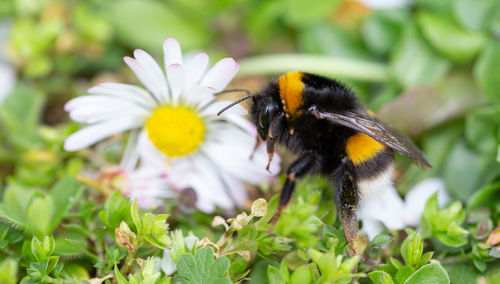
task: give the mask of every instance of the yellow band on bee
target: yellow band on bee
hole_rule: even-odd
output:
[[[348,138],[346,145],[346,152],[348,156],[355,165],[358,165],[371,159],[377,155],[381,151],[386,147],[383,144],[363,133],[358,133]]]
[[[290,72],[283,75],[278,78],[278,82],[280,97],[282,101],[285,113],[286,113],[292,117],[298,117],[297,111],[302,103],[302,93],[305,85],[302,80],[303,74],[302,72]]]

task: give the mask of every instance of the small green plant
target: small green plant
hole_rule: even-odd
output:
[[[433,252],[428,252],[423,255],[423,244],[422,235],[419,233],[411,233],[404,241],[401,246],[400,252],[404,262],[404,264],[394,257],[390,257],[388,263],[379,265],[377,270],[369,273],[368,276],[373,282],[378,284],[381,283],[385,284],[392,283],[437,283],[442,284],[450,283],[449,276],[439,262],[428,262],[432,259]]]

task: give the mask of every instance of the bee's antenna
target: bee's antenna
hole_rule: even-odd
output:
[[[224,90],[213,94],[215,95],[213,96],[217,96],[225,93],[240,92],[245,92],[248,94],[246,95],[251,95],[250,91],[247,89],[230,89],[228,90]]]
[[[237,100],[225,107],[217,113],[217,117],[218,116],[228,109],[239,103],[248,99],[251,98],[252,98],[253,100],[254,96],[253,94],[252,96],[248,90],[245,90],[249,95]]]

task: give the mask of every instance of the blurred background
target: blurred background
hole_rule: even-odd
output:
[[[174,0],[166,1],[144,0],[96,1],[20,0],[1,0],[0,5],[0,100],[4,101],[0,109],[0,177],[3,181],[12,174],[25,182],[45,180],[48,184],[61,171],[61,160],[68,171],[79,168],[77,159],[62,151],[61,143],[78,125],[69,122],[62,105],[72,97],[85,94],[87,88],[104,81],[137,82],[122,60],[123,56],[131,55],[135,48],[145,49],[161,61],[161,43],[168,35],[177,38],[185,51],[205,50],[211,55],[212,63],[225,56],[233,56],[242,65],[239,74],[229,87],[247,88],[254,92],[263,87],[269,79],[289,70],[301,70],[322,74],[342,80],[352,87],[362,101],[382,119],[415,138],[434,166],[430,171],[421,171],[412,166],[399,180],[398,190],[405,192],[418,180],[433,176],[443,177],[454,198],[465,201],[478,189],[494,181],[500,174],[498,147],[500,116],[500,2],[493,0],[434,0],[397,1],[290,0],[274,1],[248,0]],[[402,158],[400,172],[408,166]]]
[[[46,196],[42,188],[48,188],[63,177],[76,176],[83,171],[94,172],[109,164],[118,163],[122,150],[118,136],[90,148],[71,154],[63,150],[63,141],[81,126],[70,121],[63,107],[71,98],[85,94],[87,89],[101,82],[113,81],[139,83],[122,58],[132,55],[134,49],[141,48],[152,54],[158,62],[162,60],[162,42],[169,36],[177,38],[184,52],[207,51],[213,64],[228,55],[240,62],[240,72],[227,88],[246,88],[255,93],[283,72],[295,70],[307,71],[338,79],[350,86],[360,99],[383,120],[411,136],[426,154],[433,167],[424,172],[398,155],[396,186],[402,196],[421,180],[433,177],[441,178],[453,200],[460,201],[457,207],[441,212],[459,227],[465,220],[471,232],[471,245],[464,247],[470,232],[454,231],[440,234],[447,247],[432,238],[432,248],[443,262],[454,283],[473,283],[487,271],[487,263],[498,261],[500,249],[484,244],[489,233],[500,243],[498,224],[500,214],[500,0],[281,0],[277,1],[255,0],[119,0],[111,1],[89,0],[0,0],[0,195],[6,204],[8,188],[13,188],[11,197],[26,206],[28,197],[33,200]],[[196,212],[185,216],[177,209],[169,220],[173,226],[215,240],[211,223],[213,217]],[[86,253],[86,235],[65,231],[65,225],[57,229],[56,254],[67,256],[67,272],[73,259]],[[0,221],[0,258],[11,257],[17,270],[15,259],[29,246],[23,244],[23,234]],[[88,221],[107,197],[90,190],[92,198],[80,198],[78,213],[70,216],[82,221],[81,230],[86,234],[102,224]],[[278,185],[273,189],[264,187],[251,191],[250,199],[279,193]],[[322,210],[334,209],[332,191],[324,184],[327,200]],[[299,195],[318,193],[316,184],[296,190]],[[166,207],[176,205],[190,202],[190,196],[181,196]],[[38,220],[47,203],[37,203],[41,209],[28,216]],[[317,237],[307,231],[301,236],[308,237],[311,245],[318,243]],[[11,216],[24,216],[24,208],[11,211]],[[64,242],[67,238],[82,239],[71,246]],[[92,259],[84,265],[91,272],[96,261]],[[447,235],[461,235],[458,245]],[[113,207],[115,199],[109,198],[104,208]],[[315,205],[308,209],[308,216],[318,212]],[[466,258],[474,263],[453,265]],[[462,281],[462,275],[471,275],[468,282]],[[8,276],[3,278],[15,283],[17,278]],[[329,218],[330,226],[335,220],[334,212]],[[26,256],[22,267],[30,266]],[[265,275],[267,264],[259,270]],[[298,223],[297,230],[308,227]],[[467,209],[467,218],[460,204]],[[108,231],[111,240],[115,231]],[[122,221],[118,213],[115,222]],[[15,224],[16,218],[9,218]]]

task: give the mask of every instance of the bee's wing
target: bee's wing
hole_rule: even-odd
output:
[[[333,123],[344,126],[365,134],[408,157],[421,168],[430,168],[431,166],[426,157],[416,145],[407,137],[391,127],[379,121],[374,117],[353,112],[348,111],[335,113],[323,112],[312,110],[311,113],[320,119],[325,119]]]

